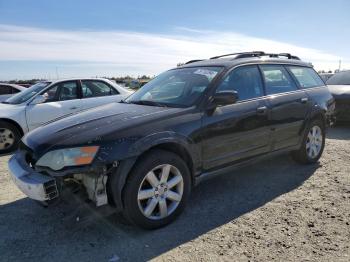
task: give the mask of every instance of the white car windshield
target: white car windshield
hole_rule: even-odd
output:
[[[222,69],[222,67],[192,67],[190,68],[181,68],[168,71],[163,73],[145,85],[139,90],[129,97],[125,102],[129,103],[153,106],[185,107],[188,107],[193,105],[207,88],[213,79]]]
[[[50,84],[52,82],[40,82],[38,83],[33,85],[27,89],[11,97],[2,103],[9,104],[20,104],[27,101],[33,97],[40,92]]]

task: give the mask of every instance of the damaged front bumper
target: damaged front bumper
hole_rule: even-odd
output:
[[[48,201],[57,198],[59,194],[58,191],[56,181],[54,178],[42,174],[37,172],[29,166],[29,165],[26,161],[24,152],[18,152],[10,158],[8,165],[11,177],[13,181],[20,190],[26,195],[30,198],[39,201]]]

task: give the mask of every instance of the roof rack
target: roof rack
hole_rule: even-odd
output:
[[[256,57],[260,57],[265,56],[277,58],[283,56],[283,57],[287,57],[289,59],[300,60],[300,58],[296,56],[292,55],[288,53],[266,53],[262,51],[254,51],[250,52],[244,52],[227,54],[213,57],[209,58],[212,59],[216,59],[229,56],[237,56],[233,59],[245,58]]]

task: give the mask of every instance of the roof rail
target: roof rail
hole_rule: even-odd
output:
[[[289,59],[300,60],[300,58],[296,56],[292,55],[288,53],[266,53],[262,51],[255,51],[251,52],[244,52],[227,54],[213,57],[209,58],[212,59],[216,59],[229,56],[233,56],[235,55],[236,57],[232,59],[246,58],[255,57],[260,57],[265,56],[277,58],[283,56],[288,58]]]
[[[279,56],[284,56],[288,58],[289,59],[301,60],[300,59],[298,56],[291,55],[290,53],[280,53],[276,55]]]
[[[198,59],[194,60],[191,60],[185,63],[186,64],[188,64],[196,62],[203,61],[203,59]]]
[[[237,56],[243,56],[239,58],[246,57],[254,57],[264,55],[265,53],[261,51],[254,51],[252,52],[244,52],[234,53],[226,54],[218,56],[212,57],[209,59],[216,59],[224,57],[236,55]]]

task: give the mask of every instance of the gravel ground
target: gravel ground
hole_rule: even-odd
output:
[[[295,163],[286,155],[275,157],[204,182],[194,190],[191,200],[184,213],[176,222],[165,228],[155,231],[145,231],[123,224],[113,215],[105,216],[85,204],[81,204],[79,209],[65,203],[45,209],[24,196],[10,181],[7,169],[8,156],[0,158],[0,261],[141,261],[153,259],[157,261],[169,260],[174,261],[315,261],[350,261],[350,125],[329,130],[325,152],[319,163],[311,166],[302,166]]]

